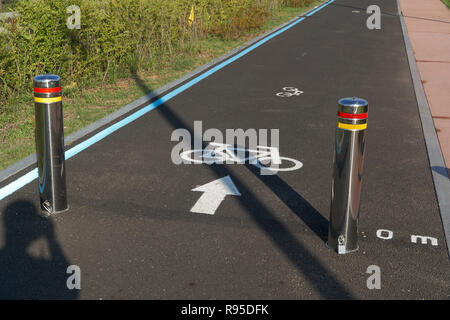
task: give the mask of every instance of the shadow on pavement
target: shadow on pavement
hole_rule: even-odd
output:
[[[66,273],[67,267],[70,265],[55,237],[53,222],[49,219],[43,218],[39,215],[35,206],[31,202],[18,200],[8,205],[2,213],[4,232],[4,247],[0,249],[0,299],[76,299],[78,295],[78,290],[68,290],[66,283],[67,279],[70,275]],[[30,246],[36,241],[47,244],[46,249],[41,249],[38,256],[30,255]]]
[[[438,173],[443,176],[447,178],[449,178],[450,176],[450,168],[443,167],[439,166],[433,166],[432,169],[434,172]]]
[[[259,173],[260,169],[250,164],[246,167],[261,181],[288,207],[326,244],[328,237],[328,220],[321,215],[316,209],[290,186],[277,175],[262,175]]]
[[[265,206],[244,182],[240,178],[233,174],[223,165],[211,165],[206,167],[213,171],[218,178],[221,178],[228,175],[233,181],[242,194],[239,198],[240,204],[250,216],[253,220],[269,237],[274,243],[305,277],[311,285],[324,299],[353,299],[352,295],[310,251],[293,235],[289,231],[277,218],[271,210]],[[178,116],[174,113],[166,103],[164,103],[154,110],[161,114],[173,129],[183,128],[189,131],[194,140],[202,138],[194,136],[194,131]],[[298,215],[304,218],[304,209],[311,211],[311,206],[305,201],[294,201],[283,196],[283,201]],[[312,230],[319,234],[323,241],[324,229],[326,219],[320,220],[315,220],[308,218],[306,222]],[[133,73],[133,78],[144,94],[148,94],[152,91],[136,73]],[[282,191],[286,191],[288,188],[275,178],[267,178],[266,183],[274,183],[280,187],[277,192]],[[321,215],[314,209],[315,212],[309,212],[308,216],[315,214]],[[288,197],[295,196],[292,189]],[[319,226],[312,225],[317,221],[319,222]],[[203,142],[203,148],[207,147]]]

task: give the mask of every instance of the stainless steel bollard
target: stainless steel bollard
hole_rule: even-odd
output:
[[[68,210],[66,186],[66,176],[64,146],[64,133],[62,107],[62,97],[60,76],[51,74],[34,76],[34,93],[35,109],[36,129],[35,133],[38,169],[39,176],[38,181],[38,185],[40,197],[40,204],[41,212],[46,216]]]
[[[368,102],[363,99],[354,97],[340,99],[338,105],[337,125],[335,143],[332,185],[330,219],[329,225],[328,246],[336,251],[340,254],[343,254],[358,250],[358,222],[364,154],[368,112]]]

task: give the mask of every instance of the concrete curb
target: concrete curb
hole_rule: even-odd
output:
[[[437,168],[446,168],[444,160],[428,103],[422,83],[408,34],[399,2],[399,0],[396,0],[406,49],[417,102],[428,154],[429,161],[438,202],[446,241],[448,253],[450,259],[450,180],[446,169],[438,172]]]
[[[239,47],[220,57],[204,65],[169,83],[157,89],[134,101],[111,114],[89,125],[70,135],[65,138],[65,146],[70,145],[76,141],[81,139],[94,132],[100,128],[117,120],[124,115],[141,107],[152,99],[176,87],[190,79],[206,71],[221,62],[231,57],[269,35],[281,29],[304,16],[329,1],[324,1],[319,5],[306,11],[300,15],[277,27],[247,42]],[[36,155],[35,153],[27,157],[1,171],[0,172],[0,184],[9,178],[15,175],[21,171],[33,165],[36,165]]]

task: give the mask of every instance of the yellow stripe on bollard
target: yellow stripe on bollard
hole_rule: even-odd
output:
[[[339,122],[338,121],[337,126],[338,128],[350,130],[363,130],[367,128],[367,123],[363,124],[347,124]]]
[[[59,97],[45,98],[34,97],[34,101],[38,103],[50,103],[62,101],[62,97],[60,95]]]

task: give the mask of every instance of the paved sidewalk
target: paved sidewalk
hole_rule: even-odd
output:
[[[444,158],[446,163],[447,169],[450,175],[450,58],[450,10],[439,0],[400,0],[400,4],[411,41],[419,71],[427,98],[431,111]]]

